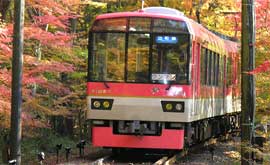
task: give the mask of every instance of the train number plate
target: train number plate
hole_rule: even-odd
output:
[[[176,80],[176,74],[152,74],[152,80],[157,80],[157,81],[161,80],[165,80],[174,81]]]

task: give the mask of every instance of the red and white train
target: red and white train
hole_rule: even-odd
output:
[[[92,142],[94,146],[106,147],[115,149],[122,148],[167,149],[178,150],[217,135],[239,128],[240,100],[239,75],[239,52],[237,43],[210,31],[201,25],[190,19],[177,10],[163,7],[150,7],[134,12],[123,12],[98,15],[89,33],[89,61],[87,92],[88,107],[87,118],[91,120]]]

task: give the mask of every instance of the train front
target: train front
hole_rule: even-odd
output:
[[[89,63],[87,91],[88,97],[88,107],[87,118],[92,121],[92,142],[94,146],[114,148],[140,148],[163,149],[182,149],[184,145],[184,123],[188,122],[189,118],[188,113],[191,109],[192,99],[190,80],[190,63],[191,45],[190,36],[188,32],[187,24],[180,18],[167,15],[155,14],[151,14],[144,12],[129,12],[123,13],[104,14],[97,18],[89,34]]]

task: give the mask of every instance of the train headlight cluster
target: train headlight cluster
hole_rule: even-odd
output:
[[[184,102],[174,101],[161,101],[162,108],[164,112],[184,112]]]
[[[111,110],[112,108],[113,103],[113,99],[91,99],[91,109],[94,110]]]

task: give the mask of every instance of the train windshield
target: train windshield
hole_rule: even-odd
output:
[[[152,64],[151,68],[152,73],[151,76],[151,80],[154,82],[167,84],[168,83],[177,83],[186,84],[188,79],[188,65],[189,39],[188,35],[161,35],[157,34],[159,35],[153,35],[152,58]]]
[[[184,22],[161,19],[139,18],[115,18],[113,19],[101,20],[95,23],[90,34],[90,58],[89,56],[90,81],[120,82],[139,83],[177,84],[188,84],[188,68],[190,49],[190,39]]]

